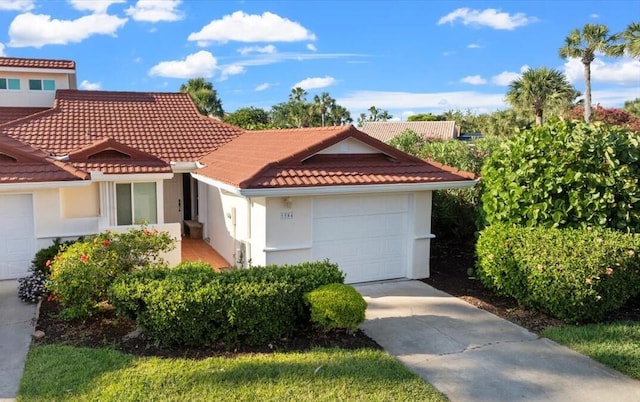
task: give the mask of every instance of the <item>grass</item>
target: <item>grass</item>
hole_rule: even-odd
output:
[[[111,349],[94,349],[57,345],[40,345],[31,347],[18,395],[18,401],[185,401],[280,401],[295,400],[334,401],[356,400],[377,401],[446,401],[438,391],[408,370],[385,352],[374,350],[317,349],[309,352],[296,353],[242,355],[236,358],[217,357],[198,360],[131,356]]]
[[[570,326],[549,328],[543,331],[542,335],[592,358],[597,361],[636,379],[640,379],[640,322],[634,321],[599,324],[594,324],[576,327]]]

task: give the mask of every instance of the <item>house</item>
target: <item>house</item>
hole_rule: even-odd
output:
[[[420,121],[416,122],[365,122],[359,130],[383,142],[387,143],[397,136],[408,130],[412,131],[426,139],[448,140],[458,138],[460,134],[460,128],[455,121]]]
[[[429,276],[431,193],[436,189],[469,187],[475,185],[473,175],[409,156],[350,126],[249,132],[199,114],[188,94],[91,91],[56,89],[52,106],[0,124],[0,238],[0,280],[25,275],[34,252],[57,237],[72,238],[105,230],[121,230],[142,222],[170,233],[179,243],[187,224],[200,226],[204,240],[234,266],[294,263],[309,260],[328,259],[337,263],[347,275],[347,283],[404,277],[417,278]],[[166,257],[173,265],[181,261],[180,245]]]

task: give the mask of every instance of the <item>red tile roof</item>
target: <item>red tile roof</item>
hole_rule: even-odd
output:
[[[166,162],[195,161],[244,132],[240,128],[203,116],[198,112],[189,95],[184,93],[152,93],[58,90],[54,107],[46,111],[0,126],[0,132],[18,139],[50,154],[65,155],[86,147],[103,138],[108,137],[120,143],[161,159]]]
[[[42,152],[28,145],[7,136],[0,135],[0,183],[50,182],[56,181],[84,180],[89,178],[89,174],[69,165],[65,163],[48,157]]]
[[[425,139],[431,139],[448,140],[458,138],[460,130],[455,121],[420,121],[416,122],[365,122],[359,130],[383,142],[388,142],[397,136],[403,133],[407,130],[413,131]]]
[[[76,66],[75,62],[70,60],[39,59],[6,57],[0,57],[0,66],[6,67],[25,68],[48,69],[52,69],[75,70]]]
[[[242,188],[267,188],[378,184],[419,183],[461,181],[468,181],[474,178],[471,173],[463,172],[407,155],[359,131],[352,126],[337,127],[258,131],[248,132],[202,159],[205,167],[198,170],[199,174]],[[318,154],[318,152],[348,138],[353,138],[379,150],[381,153],[367,154]]]
[[[0,107],[0,124],[2,124],[25,117],[29,115],[43,111],[49,108],[27,107]]]

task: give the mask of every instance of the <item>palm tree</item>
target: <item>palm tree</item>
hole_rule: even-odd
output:
[[[220,118],[224,118],[224,113],[221,100],[217,97],[217,91],[213,88],[213,84],[207,81],[203,78],[195,78],[193,79],[189,79],[187,83],[182,85],[181,86],[179,91],[185,93],[189,93],[198,109],[203,115]]]
[[[324,128],[326,118],[328,111],[332,109],[336,105],[335,100],[326,92],[324,92],[319,95],[314,95],[314,110],[320,114],[321,118],[321,124]]]
[[[601,53],[608,56],[621,56],[624,48],[616,44],[618,37],[615,35],[609,35],[609,30],[606,25],[596,24],[586,24],[581,31],[579,29],[575,29],[566,37],[564,46],[559,49],[559,55],[562,59],[573,58],[579,58],[584,66],[585,90],[584,118],[587,123],[590,121],[591,113],[591,63],[594,61],[596,53]]]
[[[625,31],[620,34],[620,39],[624,40],[624,50],[630,57],[635,58],[640,58],[640,23],[632,22],[627,27]]]
[[[553,108],[557,109],[569,107],[573,101],[579,94],[571,85],[563,74],[559,70],[544,68],[530,69],[524,72],[520,78],[511,82],[505,99],[517,110],[533,112],[537,124],[542,126],[544,111]]]
[[[352,123],[354,119],[352,119],[349,111],[344,107],[340,105],[336,104],[332,106],[329,116],[331,123],[335,126],[340,126],[346,124]]]

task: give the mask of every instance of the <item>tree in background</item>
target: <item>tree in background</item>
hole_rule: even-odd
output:
[[[263,109],[252,107],[247,107],[236,110],[236,111],[225,116],[224,121],[230,124],[249,130],[258,130],[270,128],[270,122],[269,113]]]
[[[637,99],[627,101],[624,103],[623,110],[637,118],[640,119],[640,98],[635,98]]]
[[[334,104],[329,112],[328,119],[328,124],[335,126],[339,126],[352,123],[354,119],[352,119],[349,111],[344,107],[338,104]]]
[[[619,37],[618,35],[610,35],[608,26],[599,24],[586,24],[581,31],[580,29],[575,29],[566,37],[564,46],[559,49],[559,55],[562,59],[573,58],[579,58],[583,64],[584,68],[585,91],[584,112],[584,120],[588,123],[591,118],[591,63],[594,61],[596,53],[601,53],[608,56],[622,56],[625,46],[621,46],[616,43]]]
[[[337,104],[335,99],[330,96],[327,92],[314,96],[314,102],[307,102],[307,92],[301,88],[292,88],[288,101],[274,105],[271,110],[270,115],[270,123],[273,128],[284,128],[315,127],[328,125],[337,126],[350,123],[353,121],[348,110],[342,106]]]
[[[320,115],[321,119],[321,126],[325,127],[325,124],[328,112],[335,106],[335,100],[326,92],[324,92],[319,95],[314,95],[313,110]]]
[[[485,115],[487,117],[480,122],[481,128],[479,132],[486,136],[497,137],[510,137],[516,134],[522,130],[527,129],[531,127],[531,120],[527,119],[522,113],[512,109],[505,109]]]
[[[189,93],[198,109],[203,115],[219,118],[223,118],[224,114],[221,101],[217,95],[217,91],[213,88],[213,84],[207,81],[203,78],[195,78],[193,79],[189,79],[186,84],[181,85],[179,91],[185,93]]]
[[[425,113],[421,114],[415,114],[408,117],[407,120],[409,122],[432,121],[444,121],[446,120],[444,116],[442,115],[435,115],[431,113]]]
[[[387,110],[383,110],[379,109],[375,106],[371,106],[368,110],[370,115],[364,114],[366,113],[361,113],[358,119],[358,127],[360,127],[366,122],[375,122],[380,121],[385,122],[393,117]]]
[[[534,112],[533,113],[537,125],[542,125],[543,121],[544,111],[549,109],[560,110],[569,108],[578,95],[578,93],[571,85],[563,74],[557,70],[544,68],[530,69],[524,72],[521,77],[511,83],[505,99],[517,110]]]
[[[596,107],[592,109],[592,122],[601,122],[609,126],[616,126],[636,133],[640,133],[640,118],[637,117],[623,109],[613,108],[604,108],[598,104]],[[569,112],[568,117],[570,119],[579,119],[583,111],[583,106],[576,106]]]
[[[640,58],[640,23],[632,22],[627,27],[625,31],[620,34],[620,38],[623,42],[624,50],[630,57],[635,58]]]

